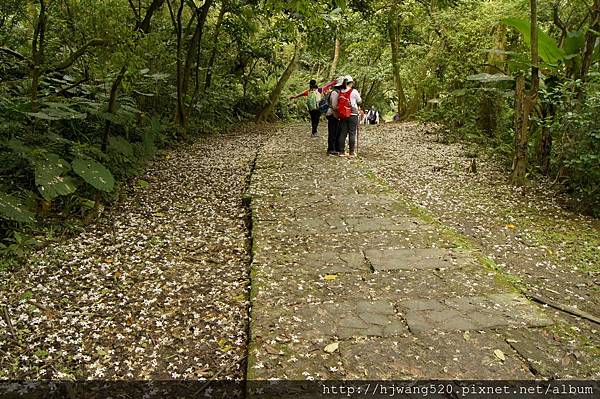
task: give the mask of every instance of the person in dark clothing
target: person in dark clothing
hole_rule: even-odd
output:
[[[312,79],[309,83],[309,92],[307,98],[307,106],[310,116],[312,129],[311,133],[313,138],[317,137],[317,131],[321,113],[319,105],[321,99],[321,95],[316,80]]]
[[[362,101],[360,94],[354,87],[353,78],[349,75],[344,78],[343,84],[336,101],[332,103],[333,108],[337,109],[339,122],[339,133],[337,146],[336,150],[339,156],[343,156],[356,157],[357,130],[358,126],[359,105]],[[346,138],[348,138],[349,150],[349,154],[345,155],[345,144]]]
[[[343,77],[339,77],[335,82],[332,89],[331,93],[329,95],[329,107],[326,114],[326,118],[328,122],[328,142],[327,155],[338,155],[337,148],[337,143],[339,135],[339,122],[337,113],[337,109],[334,109],[332,105],[334,101],[337,103],[337,98],[339,94],[339,90],[343,83]]]

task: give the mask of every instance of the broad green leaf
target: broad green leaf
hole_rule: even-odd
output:
[[[82,119],[86,119],[86,114],[78,112],[72,109],[66,104],[55,102],[46,102],[43,109],[36,113],[26,112],[26,114],[35,118],[47,120]]]
[[[563,45],[563,49],[567,55],[576,55],[580,54],[584,46],[585,42],[585,37],[584,32],[578,31],[576,32],[568,32]]]
[[[42,153],[40,154],[32,154],[30,159],[34,168],[35,176],[35,182],[38,189],[43,198],[49,201],[61,195],[68,195],[76,191],[76,185],[72,178],[63,176],[63,174],[69,171],[70,167],[68,163],[57,155],[52,153]]]
[[[18,222],[27,223],[35,221],[35,214],[29,210],[25,208],[22,202],[17,198],[11,195],[1,192],[0,193],[0,217]]]
[[[38,119],[48,120],[52,120],[53,121],[62,119],[62,118],[57,116],[53,116],[49,114],[42,112],[40,112],[32,113],[29,112],[25,114]]]
[[[109,192],[113,190],[115,181],[110,171],[106,167],[94,160],[78,158],[72,161],[73,171],[78,175],[86,182],[95,188],[102,191]]]
[[[560,61],[566,57],[565,51],[558,47],[556,41],[539,28],[538,29],[538,51],[541,59],[548,64],[555,65]],[[515,28],[523,35],[524,41],[530,47],[531,39],[531,24],[529,20],[514,18],[503,19],[502,23]]]

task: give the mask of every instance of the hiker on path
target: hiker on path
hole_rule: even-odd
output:
[[[372,124],[379,124],[380,117],[378,112],[375,107],[372,107],[367,114],[365,123]]]
[[[338,80],[334,80],[320,87],[318,87],[318,92],[322,95],[326,94],[327,92],[333,88],[337,81]],[[309,92],[310,93],[311,89],[310,88],[296,95],[288,97],[291,101],[292,100],[302,97],[308,96]],[[310,81],[314,81],[314,78],[313,80]],[[315,83],[316,85],[316,80]]]
[[[338,96],[344,79],[343,77],[340,77],[334,81],[328,100],[329,107],[326,113],[326,118],[328,122],[328,142],[327,155],[338,155],[337,145],[339,134],[339,123],[337,109],[333,105],[334,101],[337,105]]]
[[[307,107],[311,120],[311,128],[312,126],[311,135],[315,139],[317,136],[317,132],[318,126],[320,119],[321,112],[319,108],[319,104],[321,100],[321,95],[318,88],[316,80],[312,79],[309,83],[309,92],[307,98]]]
[[[337,151],[339,156],[345,156],[356,157],[356,145],[359,109],[359,105],[362,101],[360,94],[357,90],[353,88],[354,84],[353,78],[348,74],[344,79],[342,86],[336,99],[332,103],[332,107],[337,110],[339,122],[339,135],[337,143]],[[349,143],[349,154],[345,155],[345,144],[347,136]]]
[[[360,109],[359,118],[359,123],[362,124],[367,124],[367,115],[363,109]]]
[[[320,121],[321,107],[321,100],[322,94],[327,93],[334,82],[331,82],[321,87],[318,87],[316,80],[312,79],[309,83],[309,89],[297,95],[289,97],[291,99],[295,99],[303,96],[307,96],[307,107],[311,120],[311,136],[314,138],[318,137],[317,134],[318,125]]]

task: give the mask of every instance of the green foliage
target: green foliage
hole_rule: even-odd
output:
[[[35,215],[32,211],[28,210],[20,199],[11,195],[1,192],[0,193],[0,217],[22,223],[30,223],[35,221]]]
[[[70,168],[67,162],[58,156],[57,154],[47,153],[43,150],[34,150],[30,156],[35,175],[35,182],[41,195],[44,199],[49,201],[61,195],[69,195],[76,191],[76,186],[74,180],[67,176],[63,176]]]
[[[91,159],[86,159],[76,158],[72,163],[73,171],[86,182],[95,188],[102,191],[109,192],[113,190],[115,182],[113,177],[109,170],[101,164]]]
[[[538,50],[540,58],[547,63],[551,65],[557,65],[559,61],[563,61],[566,56],[565,50],[558,47],[556,40],[546,34],[542,29],[538,27]],[[525,43],[530,47],[531,39],[531,24],[529,20],[514,18],[506,18],[502,22],[517,29],[523,36]]]

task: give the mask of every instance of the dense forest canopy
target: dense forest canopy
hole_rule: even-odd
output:
[[[363,107],[377,107],[388,120],[396,114],[404,120],[419,118],[443,124],[449,139],[474,141],[506,161],[508,174],[518,186],[529,176],[547,176],[582,201],[581,209],[598,213],[600,178],[600,45],[600,0],[553,1],[517,0],[417,0],[395,1],[219,0],[4,0],[0,5],[0,213],[3,236],[50,215],[92,215],[121,187],[120,182],[136,173],[157,149],[195,134],[214,131],[228,125],[251,120],[267,121],[305,118],[305,102],[288,100],[289,96],[305,90],[312,77],[322,84],[340,75],[351,74],[363,96]]]

